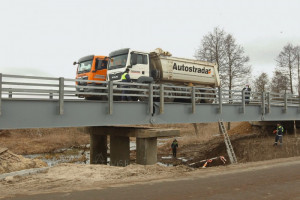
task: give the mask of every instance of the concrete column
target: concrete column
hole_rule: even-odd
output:
[[[295,120],[296,128],[300,128],[300,121],[298,119],[296,122]]]
[[[107,136],[105,135],[98,135],[95,133],[90,133],[90,164],[107,164]]]
[[[136,163],[138,164],[145,165],[149,165],[156,164],[157,162],[157,137],[153,137],[151,138],[136,138]]]
[[[110,136],[110,165],[113,166],[126,166],[130,164],[130,146],[129,137],[117,136]]]
[[[283,122],[282,123],[282,124],[285,129],[284,133],[285,132],[287,132],[289,134],[294,134],[294,127],[295,129],[294,125],[294,121],[285,121]]]

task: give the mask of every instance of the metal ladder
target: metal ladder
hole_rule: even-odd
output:
[[[225,127],[223,121],[221,120],[219,120],[219,125],[221,129],[222,133],[223,134],[226,147],[227,152],[231,163],[233,164],[237,163],[237,159],[234,152],[231,142]]]

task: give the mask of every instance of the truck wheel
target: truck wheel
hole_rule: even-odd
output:
[[[84,96],[85,100],[95,100],[96,98],[92,96],[87,96],[89,97],[85,96],[85,98]]]
[[[176,97],[175,90],[176,92],[175,88],[168,88],[168,90],[163,90],[165,91],[164,93],[165,99],[164,97],[164,102],[174,102],[175,100],[175,95]],[[168,85],[171,86],[173,85]],[[169,97],[166,97],[167,96]]]
[[[212,93],[210,94],[203,94],[203,97],[207,98],[211,98],[209,99],[203,99],[203,103],[210,103],[210,104],[214,102],[214,98],[216,98],[216,94],[215,96],[214,91],[210,90],[205,90],[202,92],[207,93]]]

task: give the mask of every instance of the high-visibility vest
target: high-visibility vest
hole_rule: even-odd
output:
[[[125,74],[124,72],[121,78],[121,80],[127,80],[126,77],[127,74],[129,74],[125,72]]]
[[[279,126],[277,129],[277,135],[279,131],[281,131],[282,135],[284,130],[282,126]]]

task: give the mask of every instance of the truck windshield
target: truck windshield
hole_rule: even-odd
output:
[[[79,62],[78,69],[78,73],[83,73],[88,72],[90,71],[92,66],[93,60],[87,60],[89,61],[84,61],[80,63]]]
[[[119,55],[111,57],[109,64],[108,70],[116,69],[118,68],[122,68],[126,66],[126,65],[128,54],[121,54],[123,55]]]

